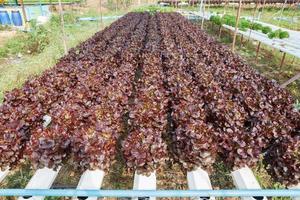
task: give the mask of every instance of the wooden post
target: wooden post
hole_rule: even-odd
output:
[[[220,40],[221,36],[222,30],[222,25],[220,25],[219,29],[219,33],[218,37]]]
[[[241,36],[240,43],[242,47],[243,44],[243,33]]]
[[[226,0],[224,7],[223,15],[224,14],[225,16],[226,12],[226,9],[229,3],[229,0]]]
[[[63,41],[64,53],[67,54],[67,50],[66,37],[64,25],[64,21],[63,10],[61,0],[58,0],[59,4],[59,10],[61,22],[61,26],[62,36]]]
[[[20,3],[23,15],[25,23],[25,30],[27,28],[28,24],[27,16],[25,8],[23,1],[24,0],[20,0]]]
[[[286,53],[284,52],[281,60],[280,69],[281,70],[286,56]]]
[[[257,63],[258,54],[260,49],[261,42],[259,42],[257,47],[256,52],[255,63]]]
[[[299,79],[300,79],[300,72],[293,77],[288,80],[279,86],[282,88],[284,88],[291,83]]]
[[[236,22],[234,34],[233,38],[232,49],[233,53],[235,49],[234,50],[235,46],[236,38],[237,34],[239,21],[240,15],[242,4],[242,0],[239,0],[239,5],[236,18]]]

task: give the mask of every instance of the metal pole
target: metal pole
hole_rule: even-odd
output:
[[[234,34],[233,38],[232,49],[233,53],[235,49],[234,50],[235,46],[236,38],[237,34],[239,21],[240,15],[242,4],[242,0],[239,0],[239,5],[237,13],[236,22]]]
[[[251,197],[255,196],[280,197],[296,197],[300,196],[300,189],[253,189],[249,190],[245,189],[237,190],[87,190],[65,189],[0,189],[0,196],[53,196],[76,197],[139,197],[197,197],[201,196],[226,197]]]

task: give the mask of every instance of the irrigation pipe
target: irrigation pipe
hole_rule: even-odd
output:
[[[152,197],[198,197],[196,196],[205,197],[209,196],[218,197],[248,197],[257,196],[288,197],[296,197],[300,196],[300,189],[282,190],[284,189],[276,190],[261,190],[257,189],[251,190],[87,190],[65,189],[0,189],[0,196],[24,196],[28,197],[33,196],[47,196],[84,197],[90,196],[97,197],[143,197],[147,196]]]

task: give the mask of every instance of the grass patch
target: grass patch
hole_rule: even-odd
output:
[[[36,21],[32,21],[31,24],[32,29],[30,32],[26,33],[19,32],[16,37],[13,38],[8,40],[0,50],[0,59],[1,59],[18,54],[32,54],[41,53],[45,47],[49,44],[49,34],[50,32],[43,26],[38,26],[36,25]]]
[[[42,43],[42,46],[38,46],[41,51],[29,52],[28,53],[27,48],[31,48],[29,41],[19,40],[19,37],[23,38],[30,37],[26,34],[35,34],[39,45],[42,41],[38,32],[32,33],[19,33],[16,40],[15,37],[8,40],[4,49],[9,52],[10,59],[4,59],[0,60],[0,102],[2,102],[5,92],[21,86],[25,81],[33,76],[41,74],[45,70],[55,65],[59,58],[63,56],[64,54],[62,43],[61,31],[59,25],[59,17],[55,14],[49,23],[39,29],[47,30],[46,35],[48,44]],[[91,36],[95,33],[100,30],[100,22],[76,22],[76,16],[70,14],[66,16],[66,25],[65,30],[67,37],[67,44],[68,48],[74,47]],[[113,20],[104,20],[104,26],[109,25]],[[20,58],[15,55],[21,53],[25,54]]]
[[[22,163],[18,168],[14,170],[9,172],[9,173],[2,183],[0,184],[0,188],[12,188],[10,189],[17,188],[25,188],[30,179],[33,175],[33,171],[31,168],[31,164],[29,163]]]

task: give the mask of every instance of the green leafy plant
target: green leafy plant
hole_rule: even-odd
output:
[[[251,29],[254,30],[262,30],[263,26],[259,23],[258,23],[255,22],[251,24]]]
[[[249,28],[250,26],[250,21],[242,18],[239,23],[239,27],[241,30],[245,30]]]
[[[264,34],[267,34],[273,31],[272,30],[269,26],[263,26],[262,31]]]
[[[236,20],[234,16],[230,15],[224,15],[222,19],[223,23],[227,25],[232,26],[234,27],[236,23]]]
[[[289,38],[289,33],[286,31],[280,31],[279,33],[279,37],[280,39]]]
[[[275,38],[276,38],[276,32],[274,31],[268,33],[268,38],[272,39]]]
[[[39,53],[47,46],[49,42],[48,33],[47,29],[43,26],[39,25],[36,24],[36,21],[32,21],[31,24],[32,29],[31,32],[28,33],[27,37],[27,41],[26,48],[27,52],[35,53]]]
[[[10,56],[20,54],[18,53],[25,54],[33,54],[42,52],[45,47],[49,44],[49,35],[47,30],[44,26],[40,26],[36,25],[36,21],[34,20],[30,22],[31,31],[30,29],[30,31],[26,33],[18,32],[16,36],[12,39],[7,40],[3,47],[0,50],[0,58],[2,58]]]
[[[280,29],[278,29],[278,30],[270,32],[268,35],[268,36],[270,39],[277,38],[283,39],[285,38],[289,38],[289,33],[287,31],[283,31]]]
[[[211,20],[214,24],[221,25],[222,25],[222,18],[220,16],[216,15],[215,16],[211,16],[210,18],[210,22]]]

